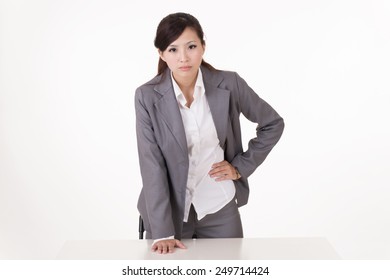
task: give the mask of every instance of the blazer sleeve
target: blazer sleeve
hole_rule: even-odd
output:
[[[245,178],[249,177],[261,163],[265,160],[267,156],[280,139],[284,129],[284,120],[269,104],[259,97],[237,73],[235,73],[237,86],[237,93],[235,97],[238,104],[239,111],[251,122],[257,123],[256,133],[256,137],[249,141],[247,150],[236,155],[231,162],[232,165],[236,167],[241,175]]]
[[[146,209],[147,219],[149,222],[152,239],[156,239],[174,235],[175,233],[172,217],[172,212],[170,200],[168,173],[164,158],[155,138],[152,121],[143,97],[142,88],[137,88],[135,95],[136,129],[138,150],[140,168],[143,186],[140,203],[144,203],[143,208]],[[153,110],[153,105],[149,106],[149,110]],[[141,216],[146,214],[141,212]]]

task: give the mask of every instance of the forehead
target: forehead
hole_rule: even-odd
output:
[[[190,42],[200,42],[200,39],[194,29],[190,28],[187,27],[179,37],[169,45],[181,45],[186,44]]]

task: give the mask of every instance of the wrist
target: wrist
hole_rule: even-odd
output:
[[[170,237],[158,238],[160,239],[155,239],[152,244],[153,245],[159,241],[163,240],[174,239],[174,236],[168,236]]]
[[[233,167],[235,168],[236,176],[235,180],[237,180],[241,178],[241,175],[238,170],[237,167]]]

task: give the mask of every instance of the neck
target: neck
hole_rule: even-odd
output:
[[[195,86],[195,85],[197,78],[197,73],[195,76],[186,78],[178,78],[173,75],[174,78],[176,82],[184,94],[185,91],[186,92],[192,91]]]

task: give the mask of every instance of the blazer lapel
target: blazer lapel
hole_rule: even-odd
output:
[[[155,86],[154,90],[163,96],[154,104],[157,111],[160,113],[161,117],[168,127],[179,145],[183,153],[187,156],[188,154],[187,142],[183,123],[181,115],[173,88],[172,83],[170,76],[170,72],[167,68],[167,70],[163,75],[160,83]]]
[[[216,72],[213,72],[202,66],[203,81],[205,86],[205,92],[220,143],[220,146],[223,148],[225,144],[229,117],[229,111],[230,91],[218,87],[224,78]],[[184,154],[188,156],[187,142],[182,118],[173,88],[169,70],[167,70],[163,75],[160,83],[155,86],[154,90],[163,96],[155,104],[156,110],[157,110],[175,138]]]
[[[230,91],[218,87],[224,78],[217,72],[213,72],[204,67],[201,68],[205,87],[205,92],[210,109],[221,147],[223,148],[225,144],[227,131],[227,127],[229,118],[229,111]]]

